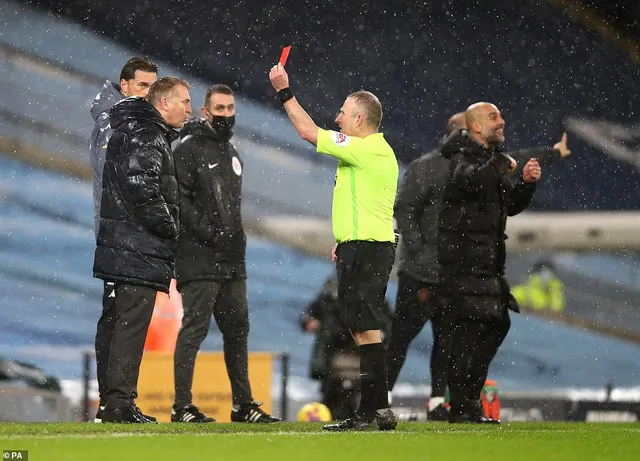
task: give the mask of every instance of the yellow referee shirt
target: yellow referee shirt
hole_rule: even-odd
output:
[[[341,243],[357,240],[387,242],[394,242],[393,217],[393,208],[397,187],[399,170],[397,161],[393,150],[386,141],[382,133],[376,133],[363,138],[353,137],[334,131],[318,129],[317,152],[331,155],[339,160],[335,183],[332,208],[332,225],[336,242]]]

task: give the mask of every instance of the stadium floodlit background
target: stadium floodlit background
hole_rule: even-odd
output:
[[[106,2],[0,0],[0,353],[0,357],[28,362],[62,380],[69,395],[77,399],[82,373],[82,351],[91,348],[101,307],[101,283],[91,278],[93,251],[91,187],[87,143],[92,124],[88,106],[106,78],[115,80],[124,62],[133,55],[146,55],[160,66],[159,75],[180,75],[193,83],[193,111],[198,109],[207,85],[229,83],[237,95],[236,145],[245,162],[243,211],[250,233],[247,259],[251,327],[249,349],[291,354],[290,398],[301,402],[315,399],[317,385],[307,378],[313,337],[301,332],[296,319],[333,269],[328,259],[294,245],[289,226],[278,230],[277,223],[294,221],[304,228],[328,227],[335,162],[317,155],[295,135],[274,95],[266,74],[284,45],[293,45],[287,66],[295,94],[319,125],[334,129],[333,118],[347,93],[365,87],[379,96],[386,111],[382,127],[403,166],[437,145],[448,117],[480,99],[497,103],[506,121],[507,149],[553,145],[566,129],[573,156],[545,167],[530,212],[609,211],[640,211],[640,21],[640,8],[632,2],[553,0],[408,2],[290,1],[268,2],[170,1]],[[504,390],[528,392],[566,390],[600,392],[606,385],[625,389],[626,398],[640,401],[640,244],[633,251],[543,254],[554,261],[566,295],[563,315],[527,311],[512,318],[513,327],[489,372]],[[429,384],[428,364],[431,336],[428,326],[413,344],[401,378],[400,392],[418,392]],[[513,284],[521,283],[542,253],[510,254],[506,269]],[[214,326],[202,348],[219,351],[223,342]],[[396,284],[392,281],[387,297],[395,302]]]

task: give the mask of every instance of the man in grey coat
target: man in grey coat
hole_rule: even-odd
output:
[[[109,125],[109,110],[119,101],[127,97],[138,96],[146,98],[151,85],[157,78],[157,66],[145,58],[135,57],[129,60],[121,70],[119,84],[107,80],[102,89],[93,100],[90,110],[94,123],[89,145],[92,170],[94,208],[94,234],[97,238],[102,187],[102,177],[106,153],[106,148],[112,133],[112,129]]]

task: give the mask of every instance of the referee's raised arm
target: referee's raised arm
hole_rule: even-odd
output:
[[[312,119],[300,105],[292,93],[289,87],[289,80],[287,72],[280,63],[272,67],[269,76],[273,87],[278,93],[278,95],[291,121],[301,137],[315,146],[317,145],[318,133],[318,127]]]

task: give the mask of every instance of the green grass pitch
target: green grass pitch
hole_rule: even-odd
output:
[[[230,424],[215,423],[206,425],[190,424],[122,425],[79,423],[0,423],[0,450],[28,450],[29,461],[86,460],[122,461],[127,460],[226,460],[247,459],[264,461],[275,460],[356,460],[360,461],[431,460],[493,460],[525,461],[570,460],[588,461],[595,460],[640,460],[640,424],[532,423],[505,423],[500,426],[452,425],[445,423],[417,423],[403,422],[392,432],[325,433],[319,423],[279,423],[270,425]]]

